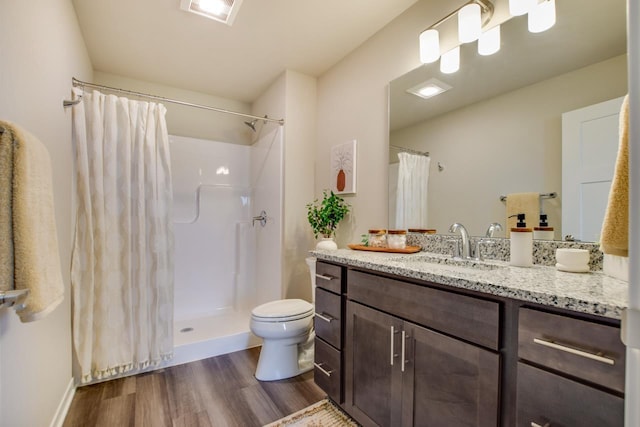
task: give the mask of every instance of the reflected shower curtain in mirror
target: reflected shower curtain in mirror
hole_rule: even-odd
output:
[[[399,158],[397,192],[396,215],[396,221],[395,228],[399,229],[418,228],[427,228],[427,201],[430,158],[424,155],[419,155],[402,152],[397,154]]]
[[[90,93],[74,88],[74,97],[82,96],[82,101],[73,108],[73,141],[75,152],[77,209],[71,271],[73,299],[73,342],[83,384],[155,365],[173,356],[173,236],[171,216],[172,199],[169,148],[164,105],[138,101],[95,92]]]

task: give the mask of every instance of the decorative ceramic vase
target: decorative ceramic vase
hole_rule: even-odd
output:
[[[332,237],[322,237],[318,242],[316,246],[316,249],[323,250],[337,250],[337,245]]]

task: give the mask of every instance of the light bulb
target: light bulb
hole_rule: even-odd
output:
[[[431,63],[436,61],[440,56],[439,34],[437,30],[433,29],[428,29],[421,33],[419,38],[420,50],[420,59],[422,63]]]
[[[473,3],[464,6],[458,13],[458,32],[460,43],[468,43],[477,40],[481,33],[482,24],[481,15],[481,9],[479,4]]]
[[[440,61],[440,70],[442,73],[449,74],[453,73],[459,70],[460,62],[460,46],[458,46],[443,54]]]
[[[556,21],[555,0],[545,0],[538,4],[529,12],[528,19],[528,30],[533,33],[537,33],[545,31],[553,27]]]
[[[512,16],[519,16],[528,13],[531,9],[537,5],[537,0],[509,0],[509,11]]]
[[[482,34],[478,40],[478,53],[485,56],[495,54],[500,48],[501,44],[501,40],[500,25],[497,25]]]

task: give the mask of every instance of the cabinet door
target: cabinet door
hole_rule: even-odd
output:
[[[499,355],[495,353],[421,327],[405,322],[403,331],[406,340],[403,379],[402,413],[404,426],[490,426],[494,427],[498,424],[499,394]]]
[[[398,319],[362,305],[349,301],[347,305],[347,318],[345,348],[345,405],[348,412],[360,423],[365,426],[391,426],[395,427],[400,425],[401,394],[400,349],[400,333],[402,322]]]

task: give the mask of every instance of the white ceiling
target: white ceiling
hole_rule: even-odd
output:
[[[287,68],[315,77],[319,76],[413,4],[417,0],[244,0],[232,27],[179,9],[180,0],[73,0],[74,5],[92,63],[95,70],[251,103]]]

